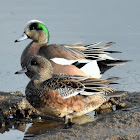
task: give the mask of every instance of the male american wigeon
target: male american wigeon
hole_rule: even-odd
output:
[[[62,73],[70,75],[78,75],[87,76],[95,78],[100,78],[103,73],[108,69],[114,66],[123,64],[127,62],[128,61],[113,58],[107,55],[110,53],[113,53],[117,51],[104,51],[107,47],[115,43],[111,42],[103,45],[93,44],[88,45],[80,44],[70,45],[66,45],[48,44],[49,42],[49,32],[47,28],[43,22],[36,20],[31,20],[26,24],[23,35],[18,39],[14,42],[18,42],[29,38],[33,40],[30,44],[29,43],[23,52],[21,58],[21,65],[22,67],[27,66],[27,63],[31,56],[38,55],[40,55],[46,57],[51,63],[53,67],[54,73]],[[29,73],[25,73],[31,78],[32,77],[31,73],[27,72]]]
[[[15,73],[17,74],[25,72],[31,72],[32,74],[32,78],[30,82],[28,84],[25,91],[27,100],[29,101],[31,105],[37,109],[39,111],[47,115],[58,117],[62,118],[63,116],[65,118],[65,122],[66,126],[68,126],[72,124],[72,118],[84,115],[85,114],[94,110],[102,105],[106,100],[106,96],[114,97],[122,95],[122,92],[120,95],[120,93],[115,95],[116,92],[110,87],[107,85],[115,79],[113,79],[105,80],[85,77],[83,76],[73,76],[61,74],[53,74],[53,68],[50,62],[45,57],[39,56],[32,56],[29,61],[27,67],[26,67],[22,70]]]

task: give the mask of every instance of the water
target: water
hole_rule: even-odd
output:
[[[30,126],[31,128],[32,123],[25,123],[27,124],[22,124],[22,127],[25,129],[19,130],[21,129],[17,129],[20,127],[16,127],[12,126],[12,128],[6,128],[8,129],[4,131],[2,135],[0,132],[0,139],[3,140],[9,140],[9,138],[12,140],[19,140],[23,139],[26,134],[27,131]]]
[[[20,91],[24,93],[25,87],[29,80],[25,75],[17,75],[13,74],[18,70],[21,69],[20,62],[20,57],[22,52],[25,47],[31,40],[27,40],[19,43],[13,43],[23,32],[24,27],[27,21],[33,19],[37,19],[43,21],[47,26],[49,30],[50,34],[50,43],[71,44],[78,42],[88,43],[101,42],[106,43],[110,41],[115,41],[117,45],[113,45],[110,50],[116,50],[124,52],[121,54],[112,55],[118,58],[132,60],[134,60],[123,66],[118,66],[106,72],[103,78],[107,78],[111,76],[118,76],[122,79],[118,81],[121,85],[115,85],[114,88],[120,90],[125,90],[133,92],[136,91],[140,91],[140,74],[139,70],[140,68],[139,59],[140,48],[139,44],[140,32],[140,20],[139,15],[140,11],[139,4],[140,6],[140,1],[136,0],[135,1],[129,0],[120,0],[116,1],[108,0],[104,1],[90,0],[83,0],[77,1],[73,0],[69,1],[63,0],[53,0],[49,1],[49,0],[36,1],[32,0],[28,1],[21,0],[17,0],[11,1],[5,0],[1,2],[0,9],[0,30],[1,32],[0,37],[1,41],[0,50],[0,79],[0,91]],[[8,133],[10,137],[10,130]]]
[[[40,121],[37,120],[39,119],[34,119],[30,121],[31,120],[23,119],[17,119],[13,118],[6,122],[5,124],[2,128],[2,130],[0,127],[0,139],[3,140],[9,140],[9,137],[12,140],[33,139],[32,138],[34,137],[41,134],[47,133],[52,130],[58,128],[63,129],[64,125],[64,123],[51,120],[47,120],[43,119]],[[73,119],[73,123],[74,122],[77,124],[83,124],[88,122],[92,122],[96,120],[99,117],[94,117],[94,114],[90,113],[89,115],[84,115],[84,116]]]

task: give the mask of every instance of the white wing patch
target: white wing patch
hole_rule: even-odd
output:
[[[91,92],[85,92],[85,91],[79,94],[89,96],[91,95],[96,94],[104,94],[104,92],[103,91]]]
[[[55,58],[51,59],[52,61],[58,64],[65,65],[70,65],[78,61],[80,63],[88,63],[92,60],[83,59],[79,60],[80,59],[74,60],[68,60],[64,58]]]
[[[88,63],[82,67],[81,69],[84,73],[85,71],[85,73],[88,77],[97,78],[101,78],[100,69],[99,68],[96,60],[90,60],[86,59],[76,60],[68,60],[64,58],[55,58],[51,59],[52,61],[58,64],[63,65],[70,65],[78,61],[80,63]]]
[[[76,91],[71,94],[66,96],[63,96],[63,98],[68,98],[74,96],[75,96],[80,93]]]
[[[83,89],[76,89],[78,90],[71,88],[66,87],[64,88],[55,89],[58,90],[60,92],[60,96],[64,98],[68,98],[73,96],[77,96],[75,95],[79,94],[85,90]]]
[[[68,60],[64,58],[54,58],[50,60],[52,60],[52,61],[58,64],[65,65],[70,65],[78,60]]]

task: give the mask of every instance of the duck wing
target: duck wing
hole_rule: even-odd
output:
[[[78,95],[85,96],[94,95],[92,94],[97,94],[101,93],[104,94],[108,92],[113,92],[114,90],[108,86],[107,86],[111,80],[107,82],[107,80],[98,79],[85,77],[83,76],[74,76],[59,74],[54,74],[52,78],[47,80],[43,85],[47,85],[47,86],[43,88],[48,88],[52,90],[59,91],[60,96],[64,98],[67,98]]]

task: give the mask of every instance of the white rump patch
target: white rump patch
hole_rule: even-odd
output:
[[[87,76],[94,78],[101,78],[100,69],[99,68],[96,60],[92,60],[92,61],[88,63],[80,69],[85,72]]]

